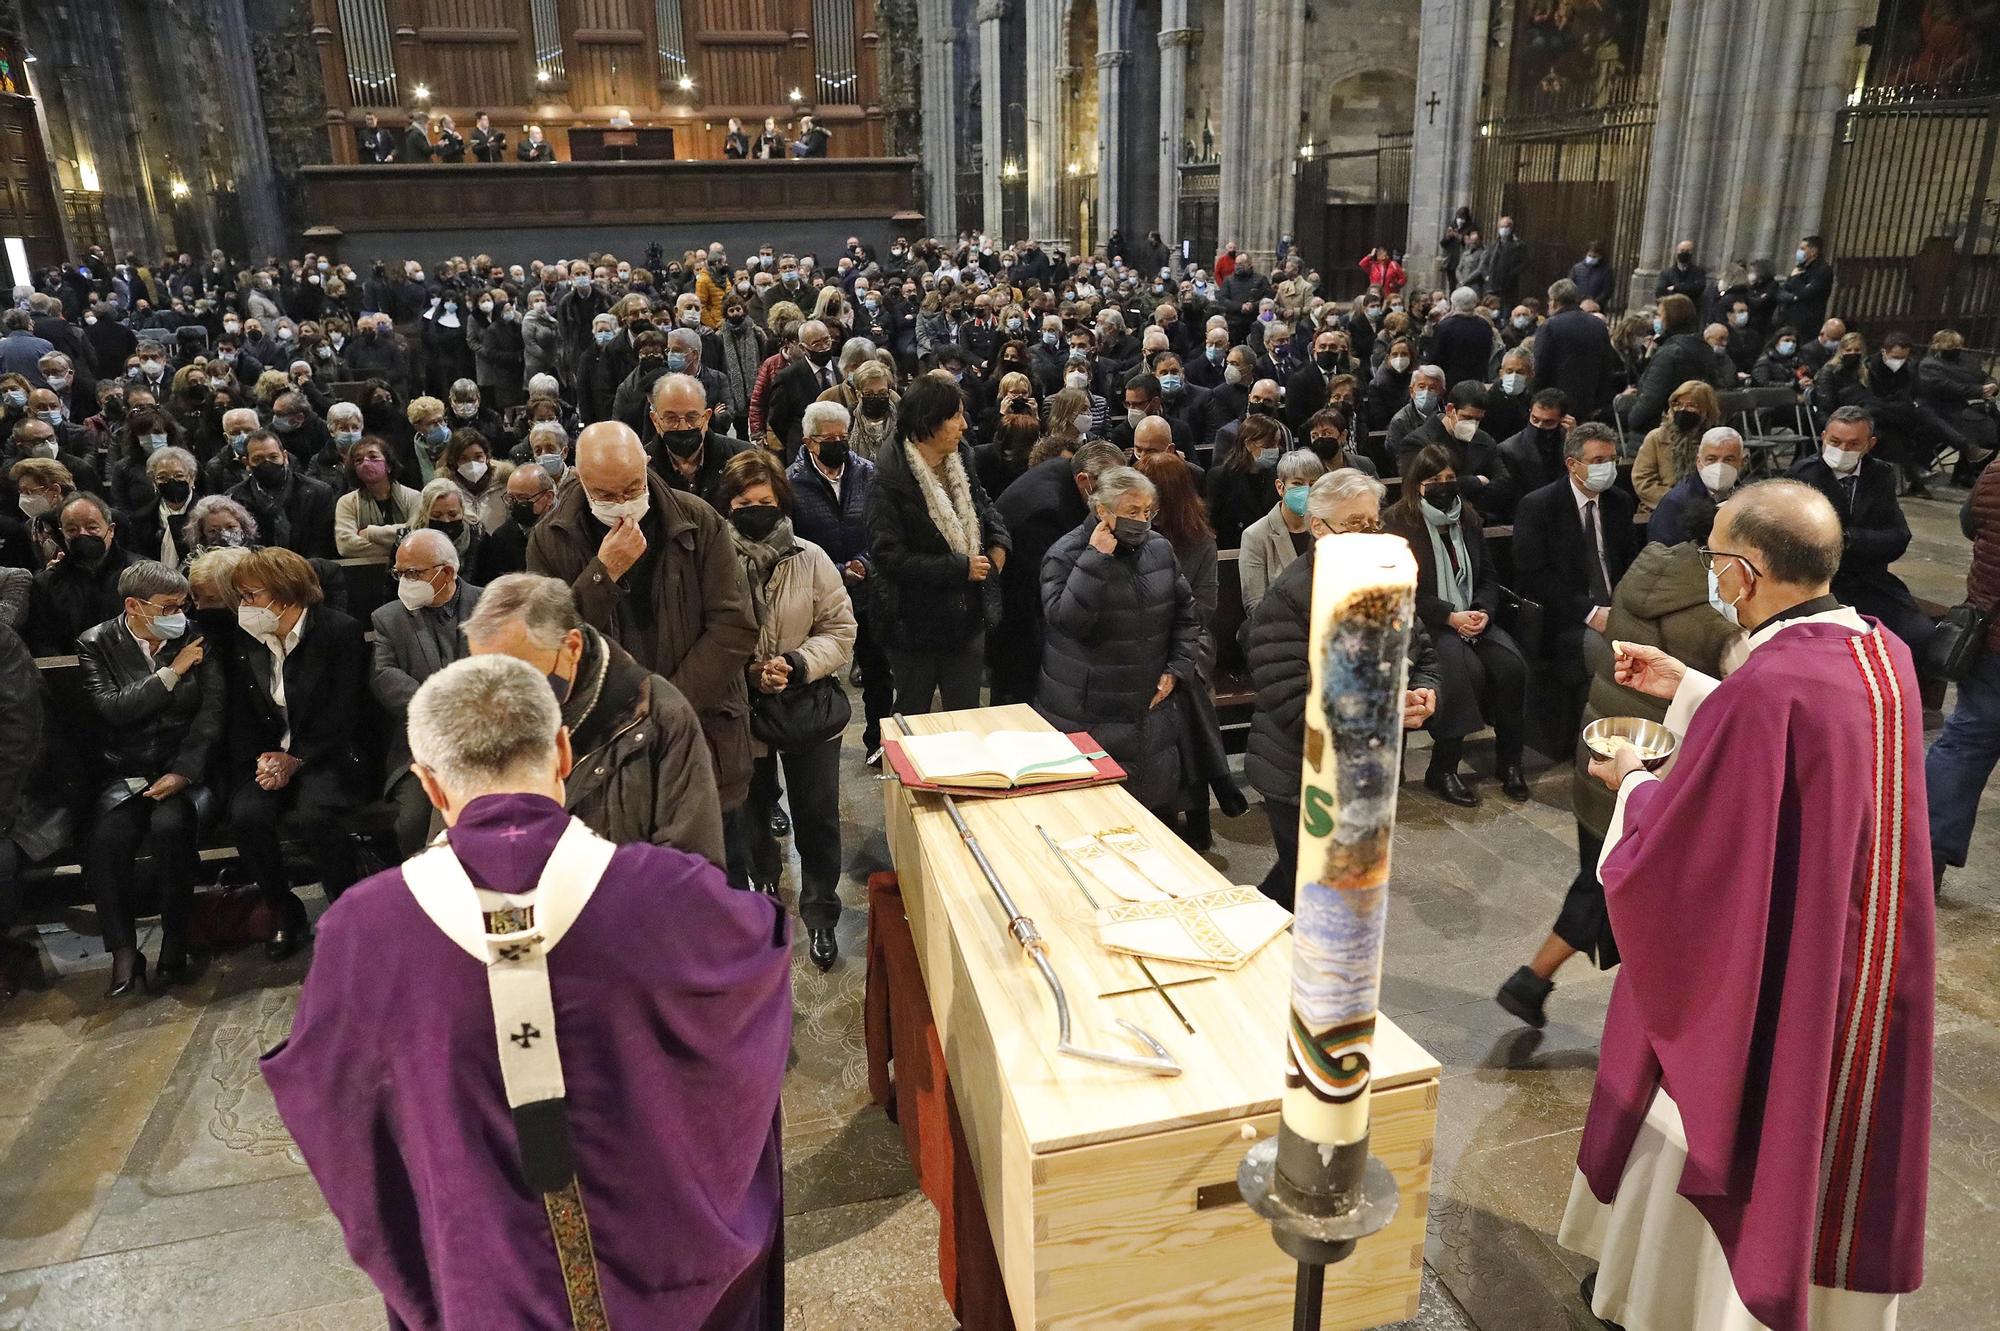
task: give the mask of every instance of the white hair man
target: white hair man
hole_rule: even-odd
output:
[[[1728,426],[1716,426],[1705,432],[1700,440],[1692,473],[1682,478],[1662,497],[1649,522],[1647,532],[1649,541],[1671,546],[1689,540],[1691,528],[1688,518],[1689,505],[1720,505],[1734,492],[1746,467],[1746,447],[1739,432]]]
[[[700,854],[719,866],[725,863],[722,817],[708,751],[699,722],[684,695],[663,677],[648,672],[615,642],[583,622],[569,587],[557,579],[524,573],[497,577],[481,594],[477,609],[462,624],[471,656],[510,655],[536,666],[555,690],[581,766],[567,790],[566,807],[602,836],[618,842],[645,841]]]
[[[402,722],[412,697],[427,678],[467,654],[462,625],[476,607],[482,590],[460,578],[460,556],[453,541],[436,528],[420,528],[405,535],[398,545],[391,570],[399,595],[372,612],[373,656],[369,689],[393,724],[384,797],[396,807],[396,835],[400,853],[406,857],[420,852],[431,831],[431,806],[409,765],[409,753]]]
[[[459,661],[431,676],[409,701],[407,730],[416,776],[448,830],[428,851],[357,886],[326,917],[290,1036],[261,1063],[281,1115],[396,1325],[436,1325],[441,1307],[486,1326],[609,1325],[678,1327],[755,1325],[778,1291],[782,1213],[779,1153],[780,1091],[790,1038],[789,938],[782,911],[769,897],[731,890],[714,866],[669,848],[603,841],[561,806],[573,754],[556,699],[538,669],[500,655]],[[529,1231],[554,1236],[522,1252],[516,1240]]]

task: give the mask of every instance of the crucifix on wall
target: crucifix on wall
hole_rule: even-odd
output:
[[[1428,123],[1434,126],[1436,109],[1440,104],[1440,99],[1434,89],[1424,104],[1429,113]]]

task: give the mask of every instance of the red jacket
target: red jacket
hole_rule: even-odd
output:
[[[1374,260],[1372,250],[1369,255],[1364,255],[1357,265],[1367,276],[1368,285],[1379,286],[1385,296],[1400,292],[1406,284],[1406,275],[1403,266],[1393,258],[1379,261]]]

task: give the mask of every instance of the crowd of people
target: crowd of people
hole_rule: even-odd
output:
[[[382,124],[375,112],[367,112],[355,130],[357,157],[362,164],[497,163],[544,163],[556,160],[554,147],[539,123],[525,123],[511,156],[507,149],[507,133],[493,127],[489,112],[476,111],[469,134],[461,133],[450,113],[412,110],[400,135]],[[752,137],[739,117],[729,116],[723,142],[724,160],[771,160],[824,158],[828,156],[833,133],[809,113],[799,117],[788,138],[775,117],[765,117],[761,131]],[[619,130],[633,127],[629,112],[621,110],[610,119],[609,129]]]
[[[84,845],[118,993],[149,982],[133,936],[140,854],[150,854],[164,921],[152,982],[188,973],[186,914],[200,838],[224,824],[270,911],[276,956],[310,937],[283,848],[298,844],[333,897],[371,854],[409,856],[437,830],[401,734],[403,711],[424,679],[466,654],[511,654],[549,677],[577,755],[569,805],[605,835],[696,850],[742,887],[775,890],[782,837],[796,835],[811,959],[837,962],[840,738],[858,697],[870,762],[889,714],[1019,701],[1105,742],[1143,803],[1205,849],[1211,808],[1241,812],[1214,698],[1236,661],[1255,696],[1248,769],[1282,851],[1294,842],[1306,603],[1316,534],[1387,530],[1410,542],[1421,578],[1406,721],[1430,734],[1426,787],[1458,807],[1482,800],[1467,741],[1490,729],[1497,789],[1528,801],[1527,743],[1631,703],[1610,684],[1612,639],[1656,642],[1721,670],[1731,649],[1728,614],[1695,559],[1717,505],[1756,473],[1785,469],[1832,500],[1845,532],[1834,592],[1922,652],[1934,625],[1890,568],[1911,540],[1899,497],[1947,449],[1970,481],[1993,446],[1995,383],[1953,330],[1935,332],[1920,360],[1899,333],[1873,351],[1825,310],[1828,261],[1809,236],[1787,280],[1759,268],[1711,281],[1682,244],[1652,307],[1614,315],[1598,248],[1539,296],[1522,294],[1511,219],[1490,253],[1466,216],[1447,237],[1445,283],[1422,291],[1386,248],[1327,274],[1290,252],[1270,274],[1233,243],[1206,265],[1177,264],[1157,235],[1086,257],[972,235],[796,254],[767,246],[507,264],[486,256],[367,265],[315,253],[247,265],[184,253],[153,265],[93,251],[21,290],[0,324],[0,432],[14,453],[0,484],[0,614],[19,650],[4,692],[37,696],[29,654],[81,658],[93,745],[42,744],[41,779],[8,792],[9,855],[36,859],[58,825]],[[1501,995],[1531,1021],[1570,951],[1611,957],[1591,863],[1603,813],[1578,804],[1582,866],[1556,937]],[[1755,413],[1725,417],[1720,396],[1743,384],[1790,388],[1810,433],[1776,459]],[[1973,800],[1993,757],[1969,720],[1946,733]],[[396,590],[384,604],[349,599],[370,565]],[[1219,568],[1234,563],[1242,623],[1224,622]],[[1294,873],[1287,850],[1264,886],[1286,900]],[[474,152],[498,151],[482,116]]]

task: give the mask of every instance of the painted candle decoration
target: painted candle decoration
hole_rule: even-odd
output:
[[[1310,680],[1303,759],[1291,1009],[1276,1187],[1301,1207],[1323,1214],[1342,1214],[1356,1203],[1367,1152],[1372,1039],[1377,1014],[1390,861],[1402,748],[1402,710],[1417,570],[1407,543],[1395,536],[1351,534],[1322,537],[1316,546],[1309,647]]]

